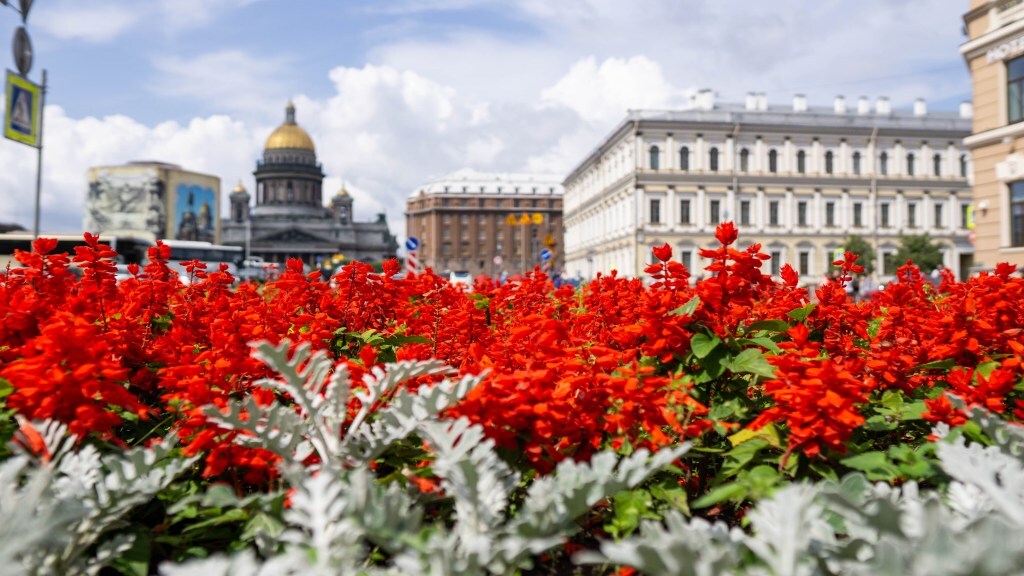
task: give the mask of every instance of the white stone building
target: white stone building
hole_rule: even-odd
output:
[[[719,104],[710,90],[699,92],[690,109],[678,111],[632,111],[565,180],[564,207],[566,274],[587,277],[613,270],[636,277],[652,259],[650,247],[670,243],[679,259],[699,276],[705,264],[698,255],[699,247],[716,246],[713,235],[716,224],[732,219],[740,230],[740,244],[760,242],[774,274],[785,262],[795,266],[807,284],[815,284],[825,275],[837,249],[853,234],[874,245],[879,277],[891,276],[900,235],[928,233],[941,245],[946,265],[961,277],[969,273],[973,251],[968,227],[971,219],[970,159],[961,142],[971,129],[971,104],[963,103],[958,112],[929,112],[921,99],[909,111],[893,110],[887,98],[879,98],[873,107],[865,96],[850,104],[840,95],[830,107],[809,107],[803,95],[795,96],[791,106],[768,106],[765,94],[748,94],[745,104]]]

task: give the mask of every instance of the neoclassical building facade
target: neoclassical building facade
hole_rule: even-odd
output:
[[[787,262],[800,272],[805,284],[816,284],[849,236],[858,235],[874,246],[879,275],[883,280],[894,272],[899,235],[928,233],[940,244],[946,265],[963,277],[972,267],[970,160],[961,142],[970,131],[972,109],[967,102],[956,112],[930,112],[922,99],[910,110],[893,110],[887,98],[879,98],[873,107],[866,97],[850,103],[838,96],[831,107],[809,107],[804,96],[795,96],[791,106],[769,106],[765,94],[748,94],[745,104],[718,104],[711,90],[698,93],[690,109],[678,111],[633,111],[566,177],[564,200],[566,273],[586,277],[613,270],[636,277],[652,259],[650,247],[670,243],[681,261],[699,276],[705,264],[697,254],[701,247],[714,246],[715,225],[731,219],[741,231],[741,243],[759,242],[771,258],[768,265],[774,274]]]
[[[969,40],[961,46],[961,51],[972,77],[975,112],[972,134],[964,141],[973,156],[975,213],[976,255],[977,268],[991,271],[998,263],[1008,262],[1024,268],[1024,2],[1002,0],[971,0],[964,20]]]
[[[254,173],[256,184],[255,206],[250,207],[252,197],[240,182],[230,195],[230,216],[222,225],[223,243],[247,247],[248,253],[270,262],[282,263],[289,258],[300,258],[310,266],[339,253],[350,259],[378,262],[397,255],[397,241],[390,232],[384,213],[373,222],[357,222],[353,220],[353,199],[343,186],[324,207],[322,182],[325,175],[318,161],[314,144],[308,133],[296,123],[294,105],[288,102],[284,123],[271,133],[266,142],[262,159],[258,162]]]

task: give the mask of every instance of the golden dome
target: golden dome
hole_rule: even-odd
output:
[[[238,183],[233,190],[234,193],[243,193],[247,191],[243,185],[241,180],[239,180]]]
[[[266,142],[265,149],[301,149],[315,152],[315,148],[312,140],[306,131],[297,125],[295,121],[295,108],[292,102],[289,101],[286,110],[286,117],[285,122],[271,133]]]
[[[342,197],[349,196],[349,194],[343,184],[341,188],[340,188],[336,194],[337,197]]]

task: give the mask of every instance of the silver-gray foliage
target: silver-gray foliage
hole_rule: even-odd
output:
[[[522,479],[495,454],[493,441],[486,438],[481,427],[464,419],[438,420],[438,414],[469,392],[483,377],[469,376],[408,392],[399,385],[413,376],[445,374],[450,371],[438,362],[409,362],[390,365],[364,380],[365,390],[353,390],[342,364],[332,369],[324,354],[310,354],[308,346],[299,346],[289,359],[287,342],[279,346],[257,345],[259,354],[282,378],[262,383],[294,398],[298,409],[276,402],[262,409],[253,403],[232,406],[227,413],[208,408],[207,414],[225,427],[243,432],[238,441],[270,449],[293,463],[311,452],[321,457],[319,467],[286,466],[286,476],[295,490],[285,518],[287,527],[275,552],[259,559],[250,552],[160,567],[165,576],[255,574],[262,576],[301,574],[510,574],[530,565],[532,557],[563,543],[577,528],[573,521],[602,499],[637,485],[687,451],[686,445],[650,453],[643,449],[621,460],[613,453],[598,453],[590,463],[562,462],[551,475],[532,482],[516,511],[510,504]],[[415,433],[427,443],[435,456],[433,467],[445,496],[454,500],[453,522],[424,525],[423,494],[378,480],[368,465],[396,442]],[[391,562],[374,567],[367,558],[372,547],[388,552]],[[347,420],[348,398],[355,398],[360,408],[353,419]],[[389,394],[391,399],[378,408],[379,401]]]
[[[89,444],[75,450],[75,436],[68,434],[66,425],[52,421],[29,423],[22,420],[22,427],[30,426],[41,435],[43,456],[32,455],[14,443],[15,456],[0,464],[0,562],[5,574],[31,575],[95,574],[132,546],[133,536],[116,531],[125,525],[125,517],[138,506],[148,502],[194,462],[194,458],[170,457],[175,438],[169,438],[150,448],[138,448],[115,454],[102,454]]]
[[[994,575],[1024,574],[1024,430],[976,408],[970,416],[996,443],[992,446],[966,442],[963,436],[941,440],[937,448],[941,468],[953,479],[943,491],[923,490],[913,481],[901,487],[870,483],[862,474],[851,474],[838,483],[787,486],[749,511],[750,533],[674,513],[667,515],[664,523],[645,521],[638,535],[619,542],[601,542],[600,553],[583,553],[576,556],[577,563],[611,563],[631,566],[651,576],[672,575],[714,576],[731,574],[818,575]],[[938,427],[935,434],[945,437],[949,428]]]

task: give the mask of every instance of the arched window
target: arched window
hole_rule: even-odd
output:
[[[770,173],[778,173],[778,155],[777,151],[773,149],[769,151],[768,158],[768,167]]]
[[[740,171],[745,172],[749,172],[749,149],[743,148],[740,152]]]
[[[933,170],[934,176],[942,176],[942,159],[940,154],[935,154],[933,157]]]
[[[660,150],[658,146],[651,146],[649,150],[649,165],[650,169],[655,170],[660,169]]]
[[[689,171],[689,159],[690,153],[689,148],[684,146],[680,149],[680,153],[679,162],[680,170],[685,171]]]
[[[832,151],[827,151],[825,154],[825,174],[834,174],[834,155]]]
[[[912,153],[908,153],[906,158],[907,168],[907,175],[912,176],[915,174],[915,155]]]
[[[966,178],[967,176],[967,168],[968,164],[967,159],[967,155],[963,153],[960,157],[960,176]]]
[[[861,175],[861,156],[860,152],[854,152],[852,159],[852,165],[853,163],[852,170],[855,175]]]
[[[882,175],[888,175],[888,156],[886,152],[882,152],[879,157],[879,173]]]
[[[287,202],[294,202],[294,192],[293,185],[292,181],[287,181],[287,194],[286,198]]]
[[[806,154],[803,150],[799,150],[797,154],[797,169],[798,173],[802,174],[806,172]]]
[[[717,148],[712,147],[709,152],[709,166],[711,171],[718,171],[719,167],[719,153]]]

